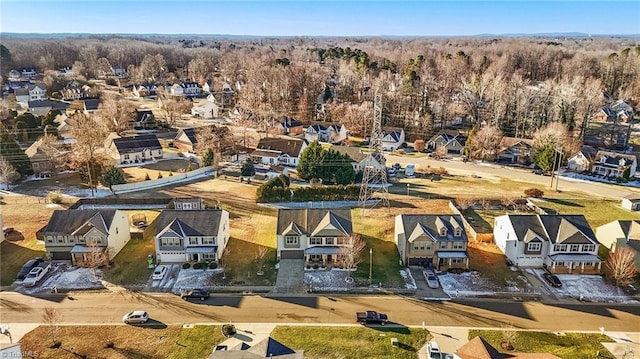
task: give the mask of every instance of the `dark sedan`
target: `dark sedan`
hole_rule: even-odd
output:
[[[554,287],[558,288],[562,287],[562,284],[559,278],[555,275],[548,273],[544,273],[543,276],[547,282],[548,282]]]
[[[210,296],[209,292],[203,289],[194,289],[190,290],[185,290],[181,291],[181,297],[183,300],[194,299],[199,299],[202,301],[209,298]]]

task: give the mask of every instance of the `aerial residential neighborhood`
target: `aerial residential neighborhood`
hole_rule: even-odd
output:
[[[169,0],[155,7],[139,0],[110,7],[101,2],[77,2],[73,11],[90,13],[95,20],[44,22],[44,16],[68,19],[57,2],[2,2],[0,54],[0,358],[416,358],[420,359],[583,358],[631,359],[640,354],[640,41],[636,18],[621,23],[584,23],[574,12],[581,5],[591,16],[619,15],[609,6],[595,3],[517,3],[399,2],[344,2],[323,6],[315,2],[265,2],[246,4],[204,1],[189,9]],[[530,21],[543,8],[570,27]],[[32,16],[30,28],[18,20],[17,12]],[[433,22],[445,12],[448,24]],[[452,26],[464,22],[465,31]]]

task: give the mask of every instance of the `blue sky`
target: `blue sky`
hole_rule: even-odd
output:
[[[482,34],[576,32],[595,34],[640,34],[640,0],[622,1],[438,1],[424,0],[402,1],[329,0],[321,1],[292,0],[286,1],[212,1],[203,0],[169,1],[123,0],[107,1],[92,0],[78,1],[0,0],[0,31],[5,32],[40,33],[149,33],[175,34],[180,33],[276,36],[368,36],[385,35],[408,36],[453,36]]]

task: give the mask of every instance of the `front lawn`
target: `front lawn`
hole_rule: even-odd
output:
[[[594,229],[600,226],[616,220],[629,220],[640,219],[640,214],[628,211],[620,207],[620,201],[601,200],[593,199],[562,199],[546,198],[541,200],[534,200],[534,203],[540,207],[554,210],[561,214],[583,214],[588,221],[590,226]]]
[[[597,358],[608,359],[616,359],[600,342],[613,342],[613,340],[607,336],[598,334],[576,333],[564,333],[557,335],[554,333],[526,331],[515,331],[515,340],[511,343],[514,348],[513,352],[534,353],[548,353],[553,354],[564,359],[573,359],[596,358],[596,353],[600,352]],[[498,350],[502,350],[500,345],[504,340],[504,332],[500,331],[484,330],[469,330],[469,339],[480,336]]]
[[[125,285],[145,284],[152,272],[148,267],[147,258],[149,254],[155,255],[154,235],[155,231],[150,225],[145,232],[144,239],[131,239],[112,260],[110,268],[104,270],[104,277],[107,281],[118,284]]]
[[[519,287],[526,286],[526,283],[522,282],[519,276],[519,272],[512,271],[506,264],[506,257],[500,251],[494,243],[485,243],[469,241],[468,249],[469,261],[469,268],[477,271],[487,280],[502,288],[510,284],[516,283]]]
[[[221,326],[195,326],[192,328],[183,328],[176,339],[174,348],[166,358],[171,359],[175,359],[192,358],[196,359],[203,358],[207,358],[211,353],[215,346],[227,339],[222,335]]]
[[[428,331],[420,329],[401,327],[379,327],[375,328],[367,327],[344,327],[340,328],[332,327],[288,327],[276,327],[270,336],[293,350],[304,350],[304,357],[320,359],[349,358],[363,358],[416,359],[417,351],[426,343]],[[397,338],[398,346],[391,346],[391,338]]]

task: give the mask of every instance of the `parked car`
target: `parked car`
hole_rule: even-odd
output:
[[[147,312],[145,311],[134,311],[125,314],[122,319],[123,323],[128,324],[145,323],[149,320],[149,316]]]
[[[424,270],[423,273],[429,287],[434,289],[439,287],[439,282],[436,275],[430,270]]]
[[[182,290],[180,296],[181,294],[181,299],[185,300],[192,299],[199,299],[202,301],[209,298],[210,296],[209,292],[203,289],[197,288],[199,289],[186,290]]]
[[[364,325],[367,324],[376,324],[385,325],[388,321],[388,317],[386,314],[380,313],[373,311],[367,311],[363,312],[356,312],[357,322],[358,322]]]
[[[44,267],[35,267],[30,271],[22,282],[23,286],[28,287],[32,287],[36,285],[47,273],[48,271],[48,267],[42,268]]]
[[[155,269],[153,273],[152,279],[155,280],[162,280],[165,275],[167,271],[167,267],[163,265],[158,265]]]
[[[427,355],[429,359],[442,359],[442,354],[439,348],[439,347],[438,343],[434,341],[430,341],[427,345]]]
[[[413,164],[407,164],[405,167],[405,176],[408,177],[413,177],[415,174],[415,165]]]
[[[558,288],[562,287],[562,284],[560,280],[556,275],[549,273],[544,273],[543,276],[546,281],[550,283],[553,287],[557,287]]]
[[[387,169],[387,173],[389,177],[394,177],[396,174],[396,169],[392,167]]]
[[[393,167],[396,171],[401,169],[401,164],[397,163],[394,163],[392,167],[392,169]]]
[[[14,231],[14,228],[12,227],[3,227],[3,232],[5,236],[6,236]]]
[[[24,280],[25,278],[32,269],[36,267],[41,263],[44,261],[41,257],[37,257],[35,258],[30,260],[25,263],[19,272],[17,276],[17,280]]]

